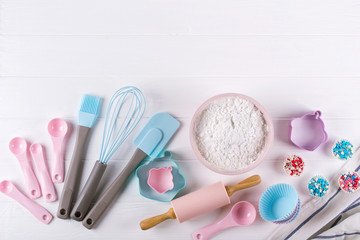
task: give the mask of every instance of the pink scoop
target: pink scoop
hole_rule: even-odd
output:
[[[9,144],[9,148],[11,152],[15,155],[19,162],[25,179],[25,184],[30,197],[34,199],[41,197],[42,195],[39,183],[34,173],[29,157],[27,149],[28,149],[28,145],[25,139],[18,137],[16,137],[11,140]]]
[[[256,210],[254,206],[250,203],[246,201],[240,201],[233,206],[231,210],[226,217],[221,220],[214,223],[208,225],[198,230],[192,234],[193,240],[205,240],[209,239],[213,236],[221,231],[231,227],[240,226],[246,226],[250,225],[255,221],[256,217]]]
[[[5,194],[17,201],[19,203],[32,213],[38,220],[46,224],[50,223],[53,218],[53,216],[44,208],[38,204],[33,200],[32,200],[22,193],[11,181],[5,180],[0,183],[0,191]]]
[[[55,182],[60,183],[64,181],[65,163],[64,157],[65,139],[65,135],[67,134],[68,130],[68,124],[64,120],[59,118],[55,118],[50,121],[48,125],[48,131],[51,137],[53,144],[54,152],[55,164],[53,168],[51,173],[53,182]]]
[[[53,202],[57,200],[57,195],[52,181],[49,173],[42,145],[38,143],[37,143],[30,145],[30,151],[39,175],[40,175],[40,182],[43,194],[46,202]]]

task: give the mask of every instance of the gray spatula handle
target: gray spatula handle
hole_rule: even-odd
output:
[[[83,220],[90,206],[91,202],[94,198],[96,193],[97,188],[103,175],[107,165],[102,163],[98,161],[96,161],[91,173],[75,204],[73,209],[71,213],[71,218],[75,220],[79,221]]]
[[[107,188],[105,192],[86,216],[82,223],[87,229],[92,229],[95,224],[99,219],[104,212],[110,205],[118,193],[122,188],[127,179],[132,172],[138,165],[138,164],[148,155],[141,150],[137,148],[135,152],[130,160],[125,167],[111,185]]]
[[[58,218],[65,219],[70,218],[70,214],[73,201],[79,186],[80,181],[82,172],[81,155],[83,151],[84,147],[90,128],[82,126],[78,126],[78,132],[73,154],[71,161],[65,181],[61,196],[57,214]]]

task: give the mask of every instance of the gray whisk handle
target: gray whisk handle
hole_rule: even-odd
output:
[[[71,210],[73,200],[75,199],[76,195],[79,185],[82,173],[81,155],[83,151],[84,147],[90,128],[82,126],[78,126],[78,132],[74,150],[71,161],[65,181],[61,196],[57,214],[58,218],[65,219],[69,219]]]
[[[91,173],[86,183],[79,196],[71,213],[71,218],[75,220],[79,221],[83,220],[90,206],[91,202],[94,198],[96,193],[97,188],[106,168],[107,165],[102,163],[98,161],[96,161]]]
[[[129,176],[142,160],[146,158],[147,154],[141,150],[137,148],[134,154],[125,167],[118,176],[113,182],[106,190],[99,200],[98,200],[94,206],[86,216],[82,223],[87,229],[92,229],[95,224],[100,218],[104,211],[108,208],[119,192],[122,188],[126,181]]]

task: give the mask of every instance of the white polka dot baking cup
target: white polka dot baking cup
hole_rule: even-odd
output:
[[[358,173],[354,171],[350,171],[340,175],[338,182],[339,182],[339,186],[343,191],[351,193],[356,192],[358,189],[359,191],[359,181],[360,179]]]
[[[305,164],[303,160],[300,156],[294,155],[290,155],[285,159],[284,163],[283,168],[286,173],[291,176],[300,176],[302,173],[304,169]]]
[[[342,139],[335,142],[332,148],[332,152],[333,156],[341,160],[347,160],[351,158],[353,156],[354,148],[350,141],[343,139]]]
[[[309,180],[307,184],[307,188],[311,196],[318,197],[320,198],[324,196],[329,192],[330,186],[329,182],[325,177],[318,175],[316,175]]]

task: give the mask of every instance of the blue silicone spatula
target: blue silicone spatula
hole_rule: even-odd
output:
[[[161,152],[180,126],[180,122],[167,113],[158,113],[151,117],[145,126],[138,135],[134,141],[134,144],[138,147],[130,160],[112,184],[108,187],[104,193],[87,215],[82,222],[85,227],[91,230],[101,216],[115,198],[121,189],[129,176],[136,168],[142,160],[143,160],[148,156],[155,159]]]

